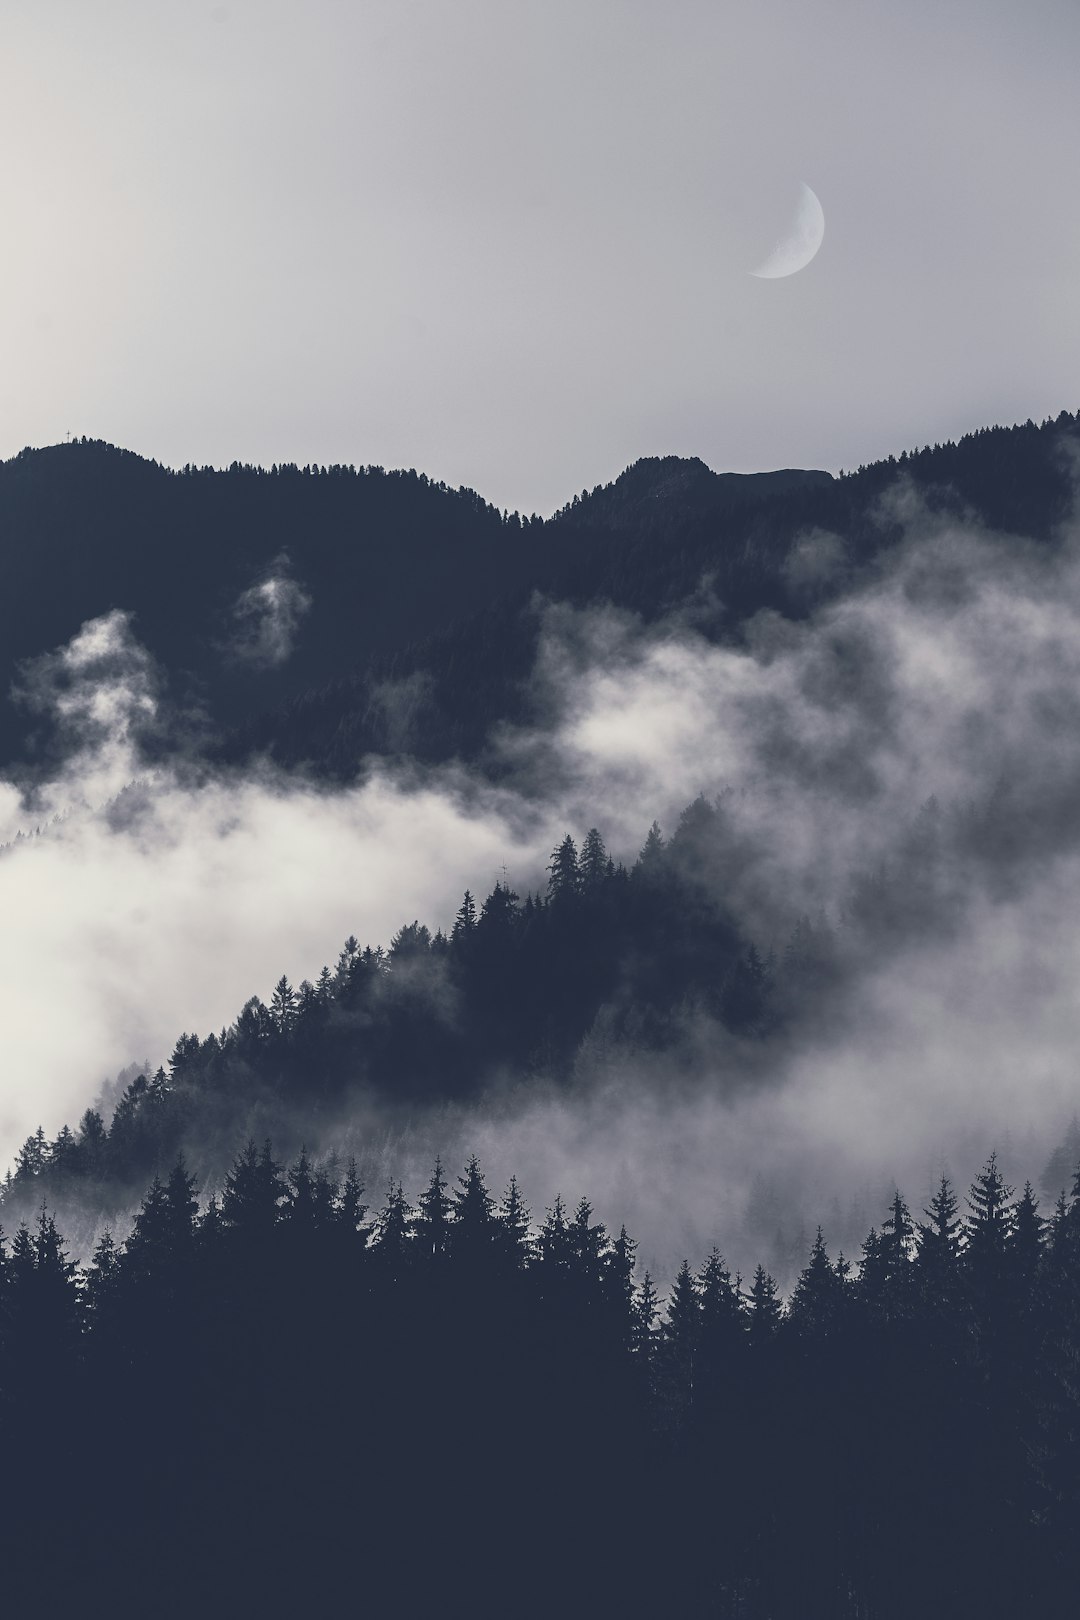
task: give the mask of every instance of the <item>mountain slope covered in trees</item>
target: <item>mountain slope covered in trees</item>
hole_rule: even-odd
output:
[[[199,1207],[196,1182],[181,1161],[152,1185],[124,1245],[104,1234],[88,1267],[76,1270],[47,1209],[0,1246],[0,1512],[9,1600],[100,1609],[99,1584],[107,1581],[109,1613],[164,1612],[278,1612],[354,1603],[416,1615],[465,1590],[471,1614],[708,1614],[722,1620],[943,1620],[973,1612],[993,1620],[1062,1612],[1079,1573],[1075,1527],[1080,1505],[1080,1173],[1047,1222],[1029,1185],[1017,1199],[992,1155],[962,1203],[944,1177],[926,1211],[912,1213],[898,1189],[854,1267],[818,1234],[786,1307],[761,1266],[748,1284],[714,1250],[696,1270],[684,1260],[663,1313],[626,1230],[611,1238],[584,1197],[533,1222],[514,1179],[497,1202],[474,1158],[452,1186],[439,1161],[414,1207],[394,1182],[371,1217],[354,1167],[297,1157],[289,1171],[253,1142],[231,1164],[222,1195]]]
[[[239,723],[271,705],[408,647],[515,590],[554,589],[560,574],[595,543],[578,521],[580,497],[562,521],[500,513],[469,489],[454,490],[413,471],[387,471],[380,467],[294,466],[169,469],[98,441],[83,441],[20,453],[0,466],[0,681],[4,697],[19,664],[70,640],[83,622],[117,609],[133,615],[136,633],[168,677],[172,704],[198,712],[210,727]],[[699,463],[675,463],[693,469],[693,501],[718,511],[768,500],[775,493],[829,479],[827,474],[716,475]],[[670,460],[635,476],[636,499],[643,508],[683,506],[691,492],[671,476]],[[28,745],[28,716],[0,702],[0,764]]]
[[[527,725],[538,719],[532,685],[546,599],[584,607],[604,601],[638,615],[646,625],[690,607],[696,632],[717,641],[737,640],[745,623],[764,609],[797,620],[851,587],[904,532],[905,504],[888,499],[902,480],[933,512],[953,514],[965,523],[1048,541],[1072,512],[1080,418],[1065,412],[1041,425],[985,429],[952,443],[887,458],[834,481],[817,474],[773,474],[766,494],[732,503],[729,487],[699,464],[666,457],[641,461],[610,485],[574,501],[544,527],[560,541],[559,564],[536,575],[527,584],[428,638],[245,721],[228,740],[226,757],[240,760],[255,752],[345,781],[355,776],[367,755],[404,752],[429,762],[459,758],[486,762],[491,729],[501,722]],[[805,541],[824,537],[828,567],[806,566]]]

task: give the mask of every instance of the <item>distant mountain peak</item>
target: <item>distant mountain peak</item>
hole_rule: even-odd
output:
[[[803,487],[831,485],[834,481],[830,472],[816,469],[785,469],[755,473],[716,472],[698,457],[668,455],[642,457],[630,465],[613,482],[584,493],[555,516],[607,527],[618,527],[647,515],[648,510],[675,505],[699,511],[714,505],[733,505],[748,501],[756,501]]]

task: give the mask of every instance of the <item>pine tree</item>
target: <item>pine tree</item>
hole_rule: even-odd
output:
[[[287,978],[283,975],[274,987],[269,1010],[270,1019],[279,1037],[287,1037],[295,1027],[298,1014],[298,1004],[296,994]]]
[[[942,1175],[939,1185],[925,1213],[926,1221],[919,1224],[915,1262],[916,1278],[922,1298],[936,1310],[942,1309],[954,1299],[959,1270],[960,1250],[960,1222],[958,1214],[958,1202],[947,1176]]]
[[[107,1149],[107,1133],[101,1114],[92,1108],[88,1108],[81,1117],[77,1140],[80,1167],[83,1174],[93,1177],[98,1175],[103,1168]]]
[[[76,1138],[70,1128],[65,1124],[48,1150],[48,1158],[51,1186],[57,1190],[63,1187],[68,1177],[78,1166]]]
[[[628,1348],[632,1345],[632,1328],[635,1294],[633,1277],[637,1244],[629,1235],[624,1224],[618,1236],[611,1245],[604,1259],[604,1276],[605,1292],[617,1321],[624,1326]]]
[[[720,1360],[729,1354],[734,1346],[742,1340],[745,1325],[742,1316],[741,1304],[732,1279],[731,1273],[718,1249],[714,1245],[697,1280],[700,1303],[701,1339],[704,1353]]]
[[[437,1155],[429,1184],[418,1200],[418,1212],[414,1222],[417,1256],[422,1260],[439,1260],[446,1254],[449,1243],[451,1205],[447,1190],[447,1181],[442,1167],[441,1158]]]
[[[338,1220],[345,1233],[362,1236],[362,1224],[368,1208],[362,1201],[364,1189],[359,1177],[357,1162],[354,1156],[350,1156],[346,1164],[346,1171],[338,1197]]]
[[[633,1298],[632,1317],[632,1347],[634,1355],[651,1368],[654,1358],[656,1335],[656,1325],[659,1315],[658,1296],[650,1274],[647,1270]]]
[[[592,1206],[584,1196],[579,1202],[567,1231],[571,1271],[578,1283],[591,1297],[598,1294],[602,1277],[604,1259],[607,1247],[607,1234],[603,1224],[592,1222]]]
[[[451,1244],[455,1258],[476,1264],[493,1255],[496,1234],[495,1215],[495,1202],[488,1191],[476,1156],[472,1155],[468,1160],[464,1174],[458,1178],[458,1186],[451,1198],[452,1226]]]
[[[633,871],[635,878],[646,881],[658,881],[663,870],[666,846],[659,824],[654,820],[649,830]]]
[[[525,1269],[529,1259],[529,1212],[524,1202],[516,1177],[512,1175],[504,1193],[497,1212],[498,1246],[504,1263],[512,1273]]]
[[[44,1173],[48,1166],[49,1159],[48,1146],[43,1129],[40,1125],[33,1134],[28,1137],[16,1155],[15,1168],[16,1179],[24,1181],[36,1178]]]
[[[315,1182],[306,1146],[302,1145],[297,1159],[288,1172],[285,1205],[285,1219],[292,1233],[297,1236],[308,1236],[315,1230],[316,1221]]]
[[[888,1280],[893,1286],[904,1280],[912,1254],[914,1231],[909,1209],[898,1187],[894,1194],[889,1214],[882,1223],[882,1253]]]
[[[694,1405],[696,1365],[700,1342],[701,1316],[700,1300],[697,1282],[685,1258],[676,1275],[668,1304],[667,1315],[661,1329],[660,1349],[665,1387],[677,1421],[680,1414]]]
[[[380,1269],[395,1279],[403,1274],[409,1258],[409,1235],[411,1223],[411,1212],[400,1181],[396,1186],[391,1179],[384,1205],[375,1222],[373,1252]]]
[[[579,878],[582,891],[587,894],[595,894],[605,883],[609,874],[609,860],[600,832],[594,827],[589,830],[583,843],[579,864]]]
[[[564,1205],[561,1196],[557,1196],[541,1227],[537,1243],[539,1260],[542,1267],[547,1273],[568,1271],[571,1260],[571,1251]]]
[[[1022,1196],[1017,1205],[1010,1243],[1010,1261],[1017,1301],[1022,1306],[1029,1301],[1042,1258],[1046,1224],[1038,1212],[1038,1200],[1029,1180],[1025,1185]]]
[[[466,947],[472,938],[477,926],[477,916],[475,903],[471,892],[466,888],[462,903],[457,912],[451,933],[451,943],[460,950]]]
[[[819,1225],[807,1265],[797,1280],[790,1302],[790,1320],[804,1338],[820,1340],[829,1336],[836,1329],[843,1301],[843,1283],[829,1261],[822,1231]]]
[[[222,1220],[227,1229],[253,1242],[264,1244],[268,1242],[277,1222],[279,1209],[286,1194],[286,1186],[281,1175],[281,1166],[274,1160],[269,1140],[259,1151],[252,1139],[226,1175],[222,1204]]]
[[[549,877],[548,893],[551,901],[564,902],[576,896],[580,890],[580,876],[576,846],[569,832],[554,851],[548,867]]]
[[[756,1349],[771,1342],[777,1334],[782,1317],[782,1311],[776,1284],[760,1263],[756,1268],[750,1291],[750,1311],[749,1334],[750,1342]]]
[[[119,1282],[120,1256],[111,1230],[105,1227],[94,1250],[85,1282],[85,1294],[91,1325],[96,1326],[105,1320],[115,1304]]]
[[[505,942],[511,933],[518,914],[518,895],[507,886],[497,882],[492,892],[483,903],[477,925],[481,937]]]
[[[997,1166],[996,1153],[992,1153],[971,1187],[968,1197],[969,1213],[963,1224],[962,1264],[969,1290],[978,1308],[988,1308],[1002,1299],[1007,1262],[1007,1255],[1015,1224],[1013,1189],[1007,1186]]]

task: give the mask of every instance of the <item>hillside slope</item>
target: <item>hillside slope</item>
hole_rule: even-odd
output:
[[[505,516],[469,489],[454,490],[414,472],[388,472],[376,467],[185,468],[178,473],[101,442],[83,441],[24,452],[0,468],[0,765],[32,742],[27,719],[6,697],[19,664],[68,641],[85,621],[118,608],[135,616],[135,632],[166,671],[173,703],[200,711],[213,728],[237,723],[434,634],[512,592],[550,586],[593,545],[592,535],[577,523]],[[758,500],[806,475],[788,473],[731,480],[687,462],[712,502],[738,503],[750,487]],[[681,486],[653,496],[666,511],[684,502]]]

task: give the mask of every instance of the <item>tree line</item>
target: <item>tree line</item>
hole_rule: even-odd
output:
[[[917,1219],[898,1190],[854,1266],[818,1237],[786,1303],[763,1268],[743,1280],[715,1249],[696,1271],[684,1260],[663,1306],[626,1230],[609,1235],[585,1197],[571,1210],[560,1199],[534,1224],[515,1178],[496,1199],[474,1158],[452,1184],[439,1160],[414,1206],[394,1181],[371,1212],[354,1164],[298,1156],[288,1169],[251,1141],[204,1205],[182,1159],[149,1187],[126,1242],[104,1232],[88,1265],[75,1267],[47,1207],[0,1246],[0,1423],[6,1587],[75,1602],[107,1588],[113,1614],[196,1601],[218,1613],[349,1598],[414,1613],[451,1597],[477,1613],[681,1613],[769,1620],[1047,1614],[1080,1573],[1080,1172],[1047,1220],[1030,1186],[1017,1198],[992,1154],[962,1203],[946,1178]]]
[[[386,949],[347,939],[334,965],[296,986],[282,976],[267,1001],[251,997],[232,1024],[218,1033],[180,1035],[166,1064],[130,1079],[108,1119],[95,1107],[49,1140],[41,1127],[24,1142],[1,1187],[8,1209],[25,1209],[45,1195],[54,1206],[114,1207],[123,1189],[135,1191],[185,1148],[204,1173],[223,1171],[238,1134],[249,1127],[292,1148],[320,1117],[333,1123],[362,1091],[393,1108],[477,1095],[498,1069],[568,1078],[583,1039],[604,1008],[612,1037],[655,1050],[668,1048],[692,1007],[741,1038],[754,1039],[774,1018],[776,966],[743,937],[722,896],[721,850],[727,825],[722,809],[702,798],[687,809],[669,841],[654,824],[632,869],[612,859],[595,827],[578,844],[568,833],[551,854],[546,892],[519,896],[501,879],[479,904],[467,890],[450,929],[433,932],[417,919],[402,926]],[[827,957],[828,932],[804,922],[785,957],[787,985],[813,975],[812,962]]]
[[[840,1016],[868,961],[885,968],[890,950],[957,926],[974,861],[995,859],[995,825],[968,806],[949,816],[931,800],[894,844],[893,867],[854,875],[833,917],[796,915],[780,948],[758,946],[738,921],[740,887],[761,864],[760,850],[724,803],[700,797],[685,809],[669,838],[654,822],[633,865],[613,859],[595,826],[578,841],[568,832],[551,853],[545,891],[519,896],[502,877],[481,901],[467,890],[450,927],[433,931],[417,919],[402,925],[386,948],[347,938],[335,962],[296,986],[282,975],[267,1001],[252,996],[221,1032],[180,1034],[166,1063],[131,1075],[111,1107],[91,1107],[51,1138],[40,1127],[24,1141],[0,1184],[0,1202],[9,1223],[47,1200],[72,1227],[134,1202],[148,1179],[184,1152],[206,1178],[220,1181],[239,1135],[270,1136],[290,1156],[302,1140],[329,1141],[362,1101],[374,1103],[388,1119],[452,1100],[477,1100],[499,1073],[573,1084],[589,1062],[656,1056],[658,1074],[677,1069],[680,1053],[707,1029],[710,1050],[727,1053],[723,1069],[738,1074],[761,1041],[797,1038],[805,1020]]]

